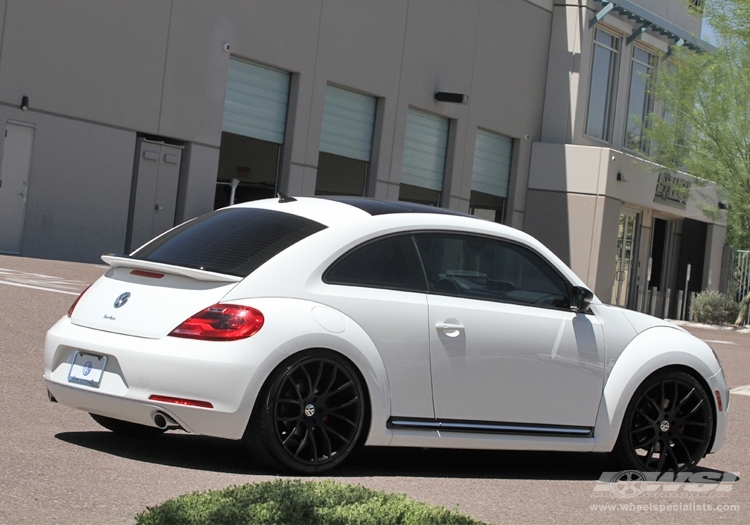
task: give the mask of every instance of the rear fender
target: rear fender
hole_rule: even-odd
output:
[[[263,364],[266,377],[289,356],[308,349],[327,349],[338,353],[350,360],[360,372],[367,386],[370,404],[370,432],[366,444],[380,446],[388,445],[393,434],[385,426],[390,413],[390,395],[386,369],[377,348],[362,328],[346,315],[330,307],[306,300],[283,298],[254,298],[242,301],[232,301],[233,304],[245,304],[261,311],[265,319],[263,328],[252,337],[280,351],[269,355],[269,362]],[[242,405],[252,407],[263,385],[261,381],[253,381],[248,386],[245,398],[249,403]]]

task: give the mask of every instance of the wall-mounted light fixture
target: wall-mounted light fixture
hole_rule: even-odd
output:
[[[464,104],[468,104],[468,95],[458,93],[440,92],[435,92],[435,100],[443,102],[456,103]]]
[[[617,180],[620,181],[624,182],[628,182],[628,179],[624,173],[618,172],[617,175]]]
[[[719,201],[717,205],[720,210],[727,210],[729,209],[729,205],[725,202],[721,201]]]
[[[29,100],[28,96],[24,96],[23,95],[22,100],[20,107],[21,110],[25,111],[28,109],[29,105]]]

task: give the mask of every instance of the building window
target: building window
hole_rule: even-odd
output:
[[[640,151],[645,154],[649,154],[649,145],[645,139],[643,132],[647,122],[646,120],[649,113],[653,111],[653,98],[649,90],[649,77],[656,64],[656,56],[635,45],[633,49],[628,106],[628,116],[627,120],[624,147],[634,151]]]
[[[512,152],[512,138],[503,135],[480,129],[477,133],[472,174],[470,201],[470,213],[494,222],[502,222],[504,218],[510,175]]]
[[[407,117],[406,131],[399,200],[438,206],[441,204],[449,130],[449,119],[414,109],[409,109]]]
[[[611,143],[612,125],[614,112],[620,42],[620,38],[598,28],[595,31],[593,57],[590,84],[586,128],[586,135]]]
[[[287,72],[281,71],[236,59],[230,58],[225,102],[214,208],[220,208],[235,203],[271,197],[275,195],[281,155],[285,134],[290,81],[291,75]]]
[[[366,191],[366,180],[371,157],[376,108],[376,98],[329,85],[326,89],[315,195],[354,195],[363,196]]]

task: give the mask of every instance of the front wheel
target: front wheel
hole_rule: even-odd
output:
[[[322,351],[309,351],[296,357],[271,375],[251,419],[245,441],[256,455],[266,454],[284,468],[302,474],[319,474],[329,470],[342,463],[357,445],[364,425],[365,407],[363,387],[358,373],[350,363],[335,353]]]
[[[710,399],[701,385],[695,378],[685,372],[666,372],[651,376],[637,389],[629,404],[623,420],[617,444],[613,452],[626,467],[642,471],[682,471],[693,467],[706,455],[713,432],[713,412]]]

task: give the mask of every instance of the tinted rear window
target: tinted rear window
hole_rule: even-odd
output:
[[[247,208],[234,208],[216,211],[182,225],[133,253],[134,258],[243,277],[248,275],[271,258],[297,242],[325,228],[322,224],[294,215],[270,210]]]

